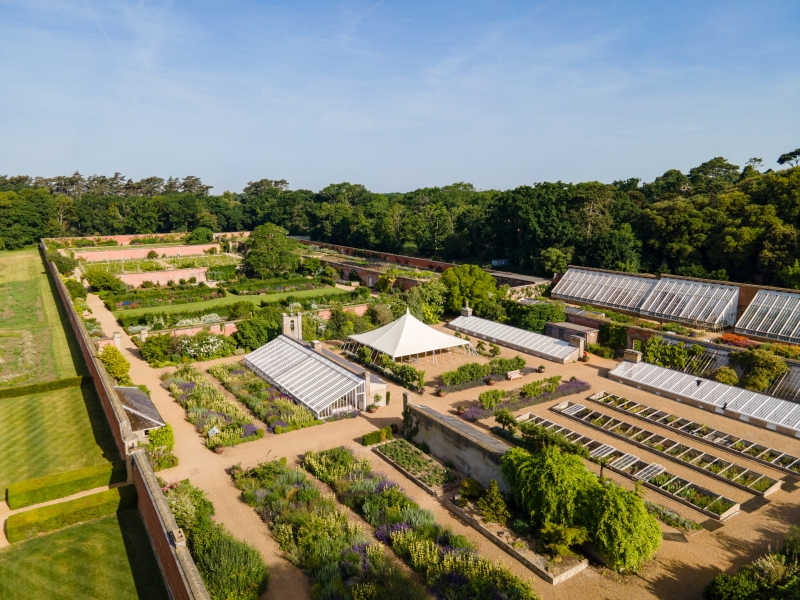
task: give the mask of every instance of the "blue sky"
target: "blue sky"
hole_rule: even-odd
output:
[[[800,146],[800,34],[800,4],[789,2],[483,2],[479,1],[283,2],[195,2],[0,0],[0,174],[122,173],[129,177],[197,175],[215,189],[238,191],[250,180],[286,178],[292,187],[317,190],[332,182],[362,183],[374,191],[390,192],[468,180],[480,188],[509,188],[541,181],[607,181],[637,176],[649,181],[669,168],[688,169],[719,154],[740,165],[752,156],[762,157],[770,168],[780,154]]]

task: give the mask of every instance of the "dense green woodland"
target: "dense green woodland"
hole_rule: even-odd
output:
[[[719,156],[692,169],[687,174],[671,169],[647,184],[635,178],[610,184],[546,182],[504,191],[478,190],[466,183],[393,194],[373,193],[360,184],[335,183],[317,192],[290,189],[286,180],[263,180],[249,183],[241,193],[214,194],[198,178],[129,180],[117,173],[112,177],[75,175],[55,178],[0,177],[0,243],[7,249],[20,248],[45,236],[131,234],[186,231],[202,226],[218,231],[250,230],[268,221],[284,227],[292,234],[351,246],[485,264],[494,258],[508,258],[515,269],[544,274],[575,264],[636,272],[671,273],[800,288],[800,264],[797,260],[800,219],[800,150],[781,156],[785,170],[760,172],[761,160],[753,159],[742,169]]]

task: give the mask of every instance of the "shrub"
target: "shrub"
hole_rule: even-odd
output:
[[[615,351],[612,347],[595,344],[587,344],[587,351],[598,356],[602,358],[612,359],[615,355]]]
[[[177,466],[178,462],[178,458],[172,452],[174,445],[174,432],[170,424],[167,423],[164,427],[150,430],[147,437],[148,441],[145,447],[147,456],[152,468],[156,471]]]
[[[391,428],[391,426],[386,426],[386,427],[364,435],[362,442],[364,446],[369,446],[393,439]]]
[[[735,386],[739,384],[739,378],[735,370],[729,367],[721,367],[712,372],[712,376],[715,381],[728,385]]]
[[[214,234],[212,230],[206,227],[199,227],[192,231],[184,240],[184,244],[189,245],[209,244],[213,241]]]
[[[130,385],[131,381],[129,376],[130,364],[118,349],[113,345],[107,345],[99,352],[98,357],[104,366],[108,375],[120,385]]]
[[[494,412],[495,421],[505,430],[507,430],[513,434],[516,429],[517,422],[512,412],[507,409],[499,409]]]
[[[618,571],[636,571],[644,561],[649,560],[660,546],[662,537],[660,528],[654,517],[647,512],[642,499],[636,492],[625,489],[609,481],[601,487],[597,486],[591,488],[583,510],[581,522],[587,528],[596,547],[608,558],[610,567]]]
[[[56,251],[51,251],[46,254],[46,259],[54,263],[57,269],[60,274],[68,276],[72,274],[79,263],[73,258],[63,255]]]
[[[476,500],[482,496],[484,492],[484,490],[480,484],[473,478],[468,477],[462,480],[459,493],[464,497],[471,500]]]
[[[600,339],[604,345],[613,348],[624,348],[627,344],[627,327],[613,322],[611,323],[604,323],[599,327]]]
[[[742,351],[733,352],[728,356],[733,364],[742,368],[744,372],[741,382],[746,389],[758,392],[765,391],[775,379],[785,374],[788,370],[788,366],[783,359],[765,350],[759,349],[753,349]]]
[[[8,507],[13,510],[72,495],[79,492],[124,481],[127,476],[127,469],[124,461],[103,464],[58,474],[16,482],[9,485],[7,493]]]
[[[507,392],[504,390],[490,390],[480,394],[478,399],[484,409],[493,409],[498,404],[507,396]]]
[[[555,447],[567,454],[573,454],[585,458],[589,458],[589,452],[584,446],[574,443],[569,440],[561,433],[531,422],[520,424],[520,431],[522,438],[522,445],[531,452],[541,452],[544,448],[551,447]]]
[[[136,503],[136,491],[133,485],[113,489],[72,500],[29,510],[9,516],[6,522],[6,533],[8,540],[12,543],[34,537],[39,534],[59,530],[74,524],[97,519],[104,516],[112,514],[120,510],[134,507]]]
[[[507,508],[506,504],[495,480],[491,480],[485,494],[477,502],[478,508],[485,522],[490,523],[497,523],[503,525],[507,522],[511,515]]]
[[[723,573],[719,573],[703,591],[703,598],[706,600],[756,600],[760,597],[758,593],[760,587],[755,579],[748,570],[743,570],[733,576]]]
[[[476,363],[467,363],[459,366],[456,370],[442,373],[441,377],[445,385],[450,386],[473,381],[481,379],[490,373],[487,366]]]
[[[548,554],[555,559],[574,555],[571,549],[572,546],[581,544],[587,540],[588,536],[585,528],[579,527],[566,527],[547,522],[540,531],[540,540],[547,550]]]
[[[73,279],[66,279],[64,282],[68,292],[73,300],[78,299],[78,298],[83,299],[87,298],[88,292],[86,288],[78,281]]]
[[[158,259],[158,254],[155,250],[151,250],[147,253],[146,258],[151,260],[156,259]]]
[[[100,268],[88,268],[85,272],[85,277],[90,286],[96,290],[103,291],[121,292],[125,290],[127,286],[116,276]]]

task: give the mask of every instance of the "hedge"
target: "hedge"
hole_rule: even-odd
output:
[[[511,359],[497,358],[493,359],[486,364],[474,363],[467,363],[460,366],[454,371],[443,372],[441,376],[445,386],[451,386],[479,380],[492,374],[504,375],[510,371],[523,369],[526,366],[525,359],[520,356]]]
[[[94,520],[117,512],[124,509],[132,508],[136,505],[137,497],[135,487],[131,485],[113,489],[65,502],[34,509],[9,516],[6,523],[6,529],[7,539],[12,543],[32,538],[39,534],[55,531],[82,522]]]
[[[364,435],[362,442],[364,446],[368,446],[380,443],[388,440],[392,440],[393,438],[391,426],[386,426],[386,427]]]
[[[58,474],[16,482],[9,485],[7,495],[7,503],[12,510],[68,496],[83,491],[124,481],[127,477],[127,470],[125,461],[116,461]]]
[[[91,384],[92,380],[92,376],[76,376],[51,381],[15,387],[4,389],[0,389],[0,399],[13,398],[43,392],[52,391]]]

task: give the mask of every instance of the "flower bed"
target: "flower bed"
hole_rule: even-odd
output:
[[[554,391],[548,391],[532,398],[524,397],[517,391],[510,394],[509,399],[498,404],[493,409],[485,409],[479,406],[474,406],[467,409],[460,416],[467,421],[475,421],[485,419],[493,416],[496,410],[505,409],[509,410],[513,412],[529,406],[539,404],[567,396],[588,391],[591,387],[588,383],[576,379],[570,381],[561,383],[556,387]]]
[[[139,289],[117,294],[109,292],[99,294],[109,311],[116,311],[166,305],[182,304],[205,301],[226,296],[224,290],[207,287],[202,283],[196,286],[186,285],[154,289]]]
[[[259,295],[280,293],[324,288],[329,286],[318,279],[307,279],[304,277],[297,277],[290,279],[279,278],[263,280],[249,279],[236,281],[237,282],[219,284],[231,293],[237,295]]]
[[[377,451],[386,456],[431,488],[441,486],[454,479],[449,470],[441,465],[404,439],[396,439],[376,447]]]
[[[409,567],[423,576],[431,593],[438,598],[507,598],[517,600],[534,600],[538,597],[529,584],[516,577],[505,567],[498,563],[492,563],[477,554],[467,539],[436,523],[433,513],[421,508],[407,496],[398,484],[372,471],[369,460],[359,460],[341,449],[306,454],[304,465],[310,472],[317,473],[319,463],[332,463],[340,465],[336,473],[326,469],[324,476],[330,480],[339,500],[363,516],[366,521],[376,528],[375,536],[390,547]]]
[[[149,365],[158,368],[196,361],[201,361],[230,356],[236,351],[236,345],[232,338],[224,335],[211,334],[207,329],[192,335],[171,336],[167,334],[151,336],[144,342],[139,342],[142,358],[148,361]]]
[[[307,573],[319,598],[352,598],[356,600],[366,600],[395,597],[410,600],[422,600],[427,597],[423,588],[403,571],[394,567],[385,556],[383,546],[365,534],[360,524],[349,521],[346,512],[339,509],[334,501],[320,492],[301,470],[288,468],[284,459],[266,462],[246,471],[237,465],[231,468],[231,475],[245,502],[252,507],[268,526],[274,538],[289,560]]]
[[[162,377],[162,386],[168,390],[172,396],[187,412],[187,420],[195,426],[196,430],[205,437],[205,443],[208,448],[219,446],[231,446],[261,438],[264,434],[263,430],[256,427],[249,416],[238,406],[226,398],[215,384],[194,367],[184,366],[172,374],[166,372]],[[210,432],[215,429],[216,433],[211,436]]]
[[[250,301],[243,300],[233,303],[204,309],[169,312],[153,312],[133,315],[122,313],[117,317],[118,322],[130,333],[138,333],[143,330],[156,331],[190,325],[208,325],[221,322],[241,320],[250,317],[256,306]]]
[[[214,365],[207,370],[214,377],[241,402],[247,406],[258,418],[267,424],[271,433],[279,434],[321,424],[326,422],[315,418],[314,414],[304,406],[295,403],[290,397],[283,394],[243,365],[236,363]],[[329,420],[339,420],[339,418],[352,418],[358,416],[359,411],[353,411]]]
[[[493,359],[486,364],[474,363],[467,363],[460,366],[454,371],[443,372],[441,377],[445,387],[450,386],[456,386],[462,384],[472,384],[481,380],[493,374],[502,375],[504,376],[507,372],[522,369],[526,366],[525,359],[520,356],[511,359],[497,358]]]

